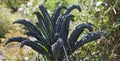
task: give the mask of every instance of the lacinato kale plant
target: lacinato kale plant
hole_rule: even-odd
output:
[[[92,41],[99,39],[100,37],[103,33],[104,32],[99,31],[93,32],[93,29],[94,25],[90,23],[87,22],[79,25],[75,27],[75,29],[71,32],[73,33],[69,33],[70,21],[70,20],[74,18],[74,15],[69,13],[74,9],[77,9],[80,13],[81,9],[80,7],[81,6],[73,4],[75,5],[71,5],[67,7],[63,6],[60,6],[55,9],[52,15],[49,15],[48,11],[46,9],[43,5],[39,5],[39,8],[41,12],[37,11],[32,14],[34,14],[36,15],[38,20],[35,24],[34,26],[31,22],[30,22],[25,19],[19,19],[12,23],[15,24],[21,24],[25,26],[26,28],[25,34],[29,36],[31,36],[37,39],[35,40],[30,40],[29,38],[17,36],[18,37],[14,37],[7,39],[7,40],[5,44],[6,46],[8,43],[15,42],[19,42],[21,43],[20,48],[21,48],[25,45],[29,46],[30,47],[34,50],[40,54],[44,55],[45,56],[46,56],[45,60],[46,59],[50,61],[57,61],[70,60],[69,56],[76,50],[85,44]],[[83,33],[84,29],[88,29],[88,34],[84,35],[80,40],[78,39],[81,34]],[[65,10],[61,15],[61,10],[63,9]],[[68,36],[69,34],[69,38]]]

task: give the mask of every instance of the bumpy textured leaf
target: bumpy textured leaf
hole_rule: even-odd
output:
[[[60,36],[60,32],[63,20],[62,16],[59,16],[56,22],[55,31],[53,39],[54,43]]]
[[[76,27],[71,34],[69,38],[70,45],[73,45],[77,40],[79,36],[84,30],[86,27],[91,33],[93,26],[91,23],[83,23],[85,24],[81,24]]]
[[[23,41],[22,40],[20,47],[24,47],[22,46],[26,45],[30,47],[36,51],[41,54],[48,54],[48,51],[43,48],[42,45],[39,44],[35,41],[31,41],[28,39]]]
[[[60,32],[60,35],[64,41],[64,43],[67,43],[67,39],[69,28],[70,20],[75,16],[71,14],[67,14],[69,15],[65,15],[63,20]]]
[[[41,24],[43,22],[43,18],[41,14],[37,11],[36,11],[32,14],[36,14],[38,20]]]
[[[36,25],[40,25],[38,27],[40,28],[42,32],[45,31],[47,32],[46,29],[44,20],[41,14],[37,11],[33,13],[34,15],[35,13],[39,22],[36,22]]]
[[[32,24],[28,21],[24,19],[19,19],[15,21],[14,20],[13,24],[18,23],[23,25],[27,27],[26,28],[30,31],[31,31],[36,34],[42,36],[41,32]]]
[[[52,15],[52,19],[54,19],[56,21],[59,16],[62,9],[68,9],[64,6],[60,6],[58,7],[54,10],[54,11]]]
[[[41,25],[38,21],[36,24],[38,27],[38,29],[39,27],[42,33],[45,37],[47,39],[49,39],[50,35],[44,25],[45,24]],[[42,26],[43,26],[43,27],[42,28]]]
[[[54,32],[59,33],[62,25],[63,19],[63,17],[61,16],[59,16],[56,22],[56,26],[55,30],[57,31]]]
[[[54,27],[55,25],[55,24],[59,16],[62,9],[68,9],[64,6],[61,6],[57,7],[54,11],[52,15],[52,18],[51,18],[53,22],[52,21]]]
[[[42,48],[40,44],[36,43],[36,41],[31,41],[30,39],[23,37],[13,37],[11,38],[10,38],[6,41],[5,45],[9,44],[7,43],[16,42],[20,42],[21,44],[20,48],[21,46],[22,48],[25,44],[26,45],[30,47],[39,53],[44,54],[48,54],[48,53],[43,47]]]
[[[47,41],[43,38],[38,37],[38,36],[33,33],[29,31],[26,31],[25,34],[29,36],[35,37],[41,45],[43,45],[47,48],[49,48]]]
[[[73,52],[80,47],[89,42],[99,39],[103,33],[102,31],[99,31],[95,32],[96,33],[91,32],[81,38],[81,40],[77,41],[76,42],[73,46],[72,44],[72,52]]]
[[[27,35],[28,33],[30,35],[31,33],[31,37],[32,36],[38,39],[39,40],[44,41],[45,43],[45,38],[44,40],[43,36],[39,30],[32,24],[28,21],[24,19],[20,19],[14,22],[15,23],[19,23],[25,25],[29,32],[29,33],[27,31]]]
[[[45,22],[44,18],[42,16],[38,11],[34,12],[34,14],[36,14],[39,21],[39,22],[36,22],[36,24],[38,27],[41,30],[42,33],[45,36],[45,39],[49,39],[50,40],[50,31],[46,29],[48,29],[48,23]],[[52,44],[50,43],[47,40],[48,44]],[[41,9],[42,9],[43,7]],[[45,9],[45,8],[44,8]],[[48,21],[47,22],[48,22]]]
[[[34,15],[35,13],[39,22],[36,22],[36,25],[40,25],[38,27],[40,28],[42,32],[45,31],[47,32],[46,29],[44,20],[41,14],[37,11],[33,13]]]
[[[40,5],[39,7],[43,15],[45,23],[47,23],[45,25],[49,33],[52,34],[52,32],[53,28],[51,19],[47,11],[43,5]]]
[[[29,38],[22,37],[16,36],[18,37],[13,37],[6,40],[5,45],[9,44],[7,43],[16,42],[21,42],[28,39]]]

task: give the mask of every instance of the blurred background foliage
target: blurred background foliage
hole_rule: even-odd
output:
[[[83,61],[119,61],[120,59],[120,0],[0,0],[0,61],[2,60],[3,61],[34,61],[37,53],[36,53],[28,47],[25,47],[21,49],[17,48],[20,46],[18,45],[14,45],[17,43],[11,43],[9,46],[5,47],[4,48],[4,43],[6,39],[15,36],[20,36],[29,37],[23,34],[24,30],[23,29],[24,27],[20,25],[16,26],[13,25],[12,22],[17,19],[21,18],[25,18],[30,20],[30,21],[34,23],[36,20],[36,19],[35,15],[32,14],[34,11],[39,10],[38,7],[39,4],[43,4],[46,7],[50,14],[52,13],[57,6],[67,6],[71,4],[79,4],[82,9],[82,12],[78,13],[76,10],[72,11],[72,15],[73,13],[75,16],[74,20],[71,21],[70,28],[72,28],[80,23],[86,22],[90,22],[97,26],[96,27],[94,30],[101,29],[105,32],[107,33],[106,38],[104,37],[102,37],[98,40],[97,41],[86,44],[76,51],[75,52],[72,56],[72,58],[74,58],[78,61],[82,60]],[[42,61],[42,58],[39,59]],[[71,29],[69,30],[72,31]]]

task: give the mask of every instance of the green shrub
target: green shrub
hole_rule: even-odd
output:
[[[1,27],[0,32],[0,39],[2,36],[3,38],[5,34],[8,33],[8,30],[14,30],[16,27],[13,26],[12,22],[18,18],[21,18],[22,17],[21,13],[17,12],[13,14],[9,11],[11,10],[7,8],[5,8],[0,5],[0,9],[1,7],[0,12],[0,29]]]
[[[4,35],[9,31],[7,30],[12,29],[12,23],[11,25],[12,22],[10,16],[12,15],[8,12],[11,10],[5,8],[1,8],[3,9],[0,9],[0,29],[1,27],[0,33],[0,37],[4,37]]]

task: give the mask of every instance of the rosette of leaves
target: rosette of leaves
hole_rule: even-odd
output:
[[[74,9],[80,10],[79,11],[80,13],[81,9],[79,5],[74,5],[76,4],[72,5],[71,5],[67,7],[64,6],[60,6],[56,8],[51,16],[48,13],[46,9],[43,5],[39,5],[40,10],[41,12],[36,11],[36,12],[33,13],[34,15],[35,13],[38,19],[38,22],[36,22],[36,25],[34,25],[30,22],[25,19],[19,19],[12,23],[15,24],[20,24],[24,25],[27,29],[25,32],[26,35],[31,36],[37,39],[33,41],[28,38],[22,37],[16,36],[18,37],[13,37],[8,39],[5,44],[6,46],[8,43],[15,42],[19,42],[21,43],[20,47],[22,48],[25,44],[26,45],[30,47],[40,54],[41,54],[46,57],[44,58],[51,61],[59,61],[66,60],[64,59],[70,60],[69,57],[72,53],[80,47],[89,42],[93,41],[97,39],[99,39],[103,32],[99,31],[95,32],[92,32],[92,28],[95,26],[93,24],[86,22],[88,23],[84,23],[79,25],[75,28],[71,34],[69,34],[69,28],[70,20],[74,18],[74,15],[70,14],[70,12]],[[78,39],[81,33],[83,33],[84,29],[88,29],[89,31],[89,33],[88,34],[84,36],[79,40]],[[61,10],[64,9],[65,9],[64,13],[61,14]],[[67,36],[70,35],[70,37]]]

